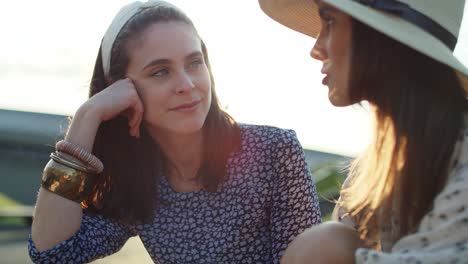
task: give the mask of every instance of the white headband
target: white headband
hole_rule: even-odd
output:
[[[116,15],[111,23],[108,28],[102,40],[101,47],[102,64],[104,72],[105,77],[109,78],[110,65],[112,48],[116,38],[119,33],[124,25],[133,17],[139,12],[144,9],[148,8],[152,8],[161,6],[165,6],[179,9],[171,4],[167,2],[159,0],[148,0],[147,2],[143,2],[137,1],[124,6],[120,10]]]

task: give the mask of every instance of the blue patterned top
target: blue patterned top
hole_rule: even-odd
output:
[[[163,264],[170,263],[278,263],[288,244],[305,229],[321,222],[317,193],[306,163],[303,150],[293,131],[266,126],[241,125],[241,150],[231,154],[227,166],[227,177],[214,194],[203,190],[187,193],[178,193],[172,189],[165,177],[157,177],[158,203],[152,222],[144,224],[127,225],[111,219],[85,213],[79,231],[69,239],[44,252],[39,252],[29,238],[29,253],[34,263],[83,263],[112,254],[119,250],[131,236],[139,235],[153,261]]]

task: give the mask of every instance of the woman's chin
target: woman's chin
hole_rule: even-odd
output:
[[[343,100],[343,98],[341,98],[334,96],[329,96],[329,100],[332,105],[336,107],[345,107],[350,105],[352,104],[348,101],[350,100]]]
[[[188,121],[178,123],[178,124],[171,129],[174,133],[184,135],[189,135],[198,133],[202,131],[204,120],[186,120]]]
[[[350,100],[349,96],[345,95],[336,88],[330,88],[329,86],[329,89],[328,98],[331,104],[336,107],[345,107],[353,104],[355,103]]]

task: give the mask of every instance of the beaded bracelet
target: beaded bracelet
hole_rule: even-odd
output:
[[[102,172],[104,168],[103,163],[95,156],[89,152],[78,146],[64,140],[62,140],[56,143],[56,150],[59,151],[69,154],[86,164],[98,173]]]

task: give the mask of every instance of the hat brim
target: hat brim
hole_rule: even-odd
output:
[[[260,6],[264,13],[271,17],[274,20],[285,26],[309,36],[316,38],[316,37],[320,31],[321,25],[320,17],[318,15],[318,10],[314,0],[297,0],[293,1],[287,0],[259,0]]]
[[[441,41],[425,31],[414,25],[393,15],[379,11],[353,1],[333,0],[324,0],[322,1],[349,15],[376,30],[442,63],[451,67],[457,71],[462,84],[466,91],[468,91],[468,69],[454,56],[452,51]],[[259,0],[260,7],[266,14],[276,21],[294,30],[315,38],[318,36],[321,28],[321,22],[318,13],[318,8],[314,0]]]

